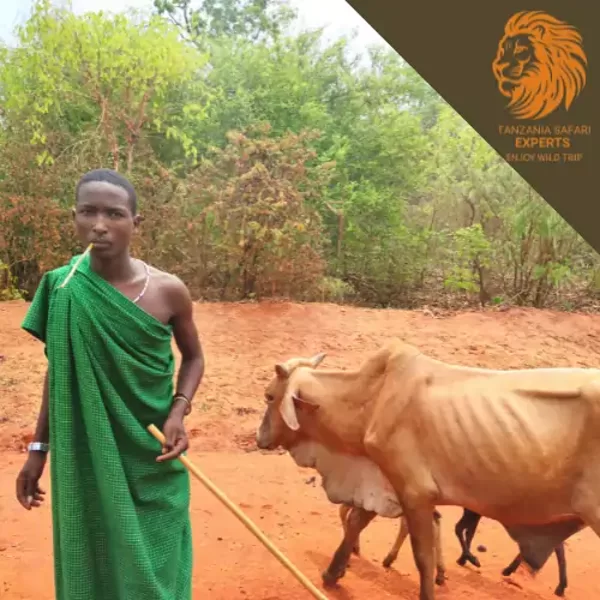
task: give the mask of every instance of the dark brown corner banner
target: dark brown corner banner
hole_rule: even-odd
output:
[[[592,90],[597,89],[598,58],[593,49],[593,37],[598,35],[598,0],[541,0],[535,3],[524,0],[505,0],[501,2],[425,0],[402,2],[391,0],[347,0],[350,5],[542,196],[587,242],[600,252],[600,164],[593,159],[593,116],[599,112],[600,103]]]

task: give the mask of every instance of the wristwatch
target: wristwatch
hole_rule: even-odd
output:
[[[46,453],[49,452],[50,448],[49,444],[41,442],[32,442],[28,444],[27,448],[30,453],[32,451],[37,452],[42,452]]]

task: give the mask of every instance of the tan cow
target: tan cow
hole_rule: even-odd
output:
[[[505,371],[455,366],[427,357],[414,347],[394,340],[369,357],[356,371],[316,370],[324,354],[308,359],[293,359],[275,366],[276,375],[266,389],[267,409],[256,436],[259,448],[285,447],[299,465],[317,469],[330,502],[347,503],[384,516],[395,516],[403,511],[407,519],[415,561],[420,577],[420,600],[434,600],[434,539],[431,515],[436,505],[458,505],[503,523],[518,545],[524,562],[533,570],[540,570],[556,546],[587,524],[600,536],[600,370],[577,368],[535,369]]]

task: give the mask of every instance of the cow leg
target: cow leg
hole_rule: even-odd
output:
[[[436,577],[435,581],[437,585],[442,585],[446,578],[445,573],[445,565],[443,560],[443,556],[441,542],[441,529],[439,524],[440,514],[435,511],[433,520],[435,545],[436,567]],[[409,533],[406,519],[403,515],[400,519],[400,529],[393,547],[383,561],[383,566],[389,568],[397,558],[399,552],[405,540]]]
[[[555,591],[555,595],[562,597],[567,586],[566,563],[566,559],[564,549],[564,545],[561,544],[556,547],[555,552],[557,559],[559,574],[559,583]],[[515,558],[502,572],[502,576],[508,576],[514,573],[521,563],[522,559],[519,553]]]
[[[419,573],[420,581],[420,591],[419,600],[434,600],[434,565],[435,559],[434,536],[434,529],[432,515],[432,509],[428,508],[405,510],[405,514],[408,524],[411,542],[415,563]]]
[[[375,516],[376,513],[365,510],[361,508],[352,508],[346,520],[346,525],[344,537],[340,545],[334,554],[333,558],[327,570],[322,573],[322,578],[324,585],[328,586],[333,585],[342,577],[344,576],[349,559],[355,544],[358,539],[361,532],[371,521]]]
[[[507,577],[514,573],[516,570],[520,565],[522,561],[522,556],[521,558],[520,552],[511,563],[502,571],[502,575]]]
[[[435,548],[436,568],[436,574],[435,583],[438,585],[442,585],[446,579],[441,540],[441,528],[440,523],[441,515],[436,511],[434,511],[433,523]]]
[[[405,540],[409,533],[408,526],[406,519],[403,514],[400,518],[400,528],[396,539],[392,548],[388,554],[385,558],[383,562],[383,567],[389,568],[397,558],[399,552]]]
[[[342,525],[344,532],[345,536],[347,532],[347,517],[352,507],[341,503],[339,512]],[[357,537],[356,541],[352,549],[352,553],[356,555],[360,555],[360,537]]]
[[[464,509],[463,515],[459,521],[455,524],[455,533],[461,546],[462,553],[457,562],[460,566],[464,566],[468,561],[478,568],[482,567],[479,561],[471,552],[470,549],[481,515],[473,512],[467,509]],[[463,534],[465,534],[465,538],[463,540]]]
[[[556,547],[555,552],[557,560],[559,572],[559,583],[555,591],[555,595],[560,597],[564,596],[564,592],[568,584],[567,580],[566,565],[566,561],[564,545],[562,543]]]

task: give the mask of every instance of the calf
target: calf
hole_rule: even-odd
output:
[[[334,585],[345,573],[351,553],[360,555],[360,544],[359,537],[361,532],[372,520],[376,516],[375,512],[369,511],[346,504],[341,504],[339,512],[344,534],[343,540],[336,551],[328,568],[322,575],[324,585],[329,586]],[[440,522],[441,516],[436,509],[433,515],[436,561],[436,584],[443,585],[445,578],[445,569],[441,544]],[[403,515],[400,515],[400,528],[393,546],[383,561],[383,565],[388,568],[393,564],[408,534],[408,526]]]
[[[477,527],[482,516],[465,508],[462,518],[456,523],[455,532],[462,549],[462,553],[457,562],[459,565],[464,566],[468,562],[479,568],[481,566],[479,560],[470,551],[471,544]],[[555,550],[559,572],[559,583],[555,590],[555,595],[562,597],[568,584],[567,580],[566,565],[566,560],[564,548],[564,544],[561,543],[556,546]],[[523,561],[520,552],[515,558],[502,572],[503,576],[508,576],[514,573]]]

